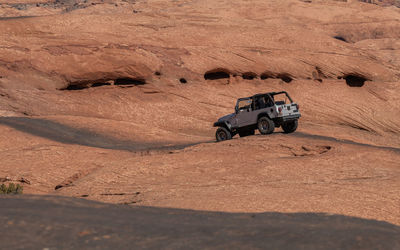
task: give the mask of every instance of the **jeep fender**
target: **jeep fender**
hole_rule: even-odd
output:
[[[214,123],[214,127],[224,127],[228,129],[230,132],[231,130],[231,124],[226,121],[222,121],[220,122],[216,122]]]
[[[267,117],[272,120],[270,115],[266,112],[265,112],[258,114],[257,119],[257,121],[262,117],[266,116]]]

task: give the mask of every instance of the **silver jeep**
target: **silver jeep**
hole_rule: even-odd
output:
[[[256,129],[258,129],[260,133],[264,135],[273,133],[274,129],[281,126],[285,133],[293,133],[297,128],[298,124],[298,120],[301,116],[299,110],[299,105],[293,101],[287,92],[283,91],[279,92],[274,92],[259,94],[249,97],[238,99],[235,108],[235,113],[230,114],[220,118],[217,122],[214,123],[214,127],[218,127],[216,134],[217,141],[221,141],[230,139],[238,133],[240,137],[254,135]]]

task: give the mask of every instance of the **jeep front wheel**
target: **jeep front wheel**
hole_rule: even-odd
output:
[[[275,126],[274,122],[270,119],[269,118],[264,116],[265,117],[261,117],[258,121],[258,129],[260,133],[264,135],[273,133]]]
[[[296,131],[296,130],[298,126],[298,120],[292,120],[294,121],[284,122],[286,123],[282,124],[282,128],[285,133],[291,133],[295,131]]]
[[[218,142],[231,139],[232,137],[231,133],[225,128],[223,127],[219,127],[216,132],[216,139]]]

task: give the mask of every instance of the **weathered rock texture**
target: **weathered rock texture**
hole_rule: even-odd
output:
[[[3,1],[0,7],[0,149],[0,177],[14,180],[27,179],[31,184],[23,183],[25,192],[68,195],[107,202],[221,211],[250,212],[272,211],[285,212],[327,212],[388,221],[400,225],[400,167],[400,39],[400,9],[394,5],[364,3],[357,1],[240,0],[130,1],[21,1]],[[300,105],[302,115],[298,133],[287,135],[277,133],[269,137],[255,136],[215,144],[213,122],[219,117],[232,111],[237,98],[263,92],[287,90]]]

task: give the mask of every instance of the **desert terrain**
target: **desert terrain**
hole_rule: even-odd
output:
[[[340,215],[332,215],[320,213],[279,213],[275,212],[253,213],[232,213],[136,206],[132,207],[102,203],[70,197],[24,195],[20,196],[6,196],[1,199],[0,207],[2,212],[0,216],[1,229],[2,249],[41,249],[45,248],[50,249],[112,249],[116,248],[133,249],[205,249],[263,249],[267,248],[278,249],[398,249],[400,245],[400,227],[386,222],[356,218]]]
[[[400,1],[268,0],[183,0],[179,1],[147,0],[2,0],[0,7],[0,183],[20,183],[27,194],[65,196],[135,207],[139,206],[237,213],[277,212],[282,213],[314,213],[335,214],[383,221],[400,226]],[[216,143],[214,123],[219,117],[233,112],[237,98],[279,90],[286,90],[300,106],[301,117],[297,132],[285,135],[279,127],[272,136],[255,135]]]

